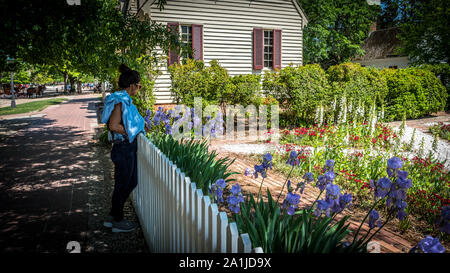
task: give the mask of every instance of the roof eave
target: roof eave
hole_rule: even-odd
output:
[[[306,26],[309,20],[306,14],[303,10],[298,4],[296,0],[291,0],[291,1],[294,5],[297,11],[302,18],[302,28]]]

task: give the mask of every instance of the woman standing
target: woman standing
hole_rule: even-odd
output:
[[[125,219],[123,213],[124,204],[131,193],[137,185],[137,160],[136,156],[137,150],[137,134],[145,132],[145,122],[143,118],[139,113],[135,105],[133,104],[131,96],[136,95],[141,87],[140,80],[140,76],[137,71],[129,69],[126,65],[122,64],[119,68],[121,74],[119,78],[119,86],[122,90],[113,93],[105,98],[105,107],[102,116],[102,122],[108,125],[109,132],[108,137],[114,143],[111,152],[111,158],[115,167],[115,183],[112,198],[112,205],[109,217],[108,216],[103,226],[112,228],[112,232],[129,232],[134,230],[137,226],[137,224]]]

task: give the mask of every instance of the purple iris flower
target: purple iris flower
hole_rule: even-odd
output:
[[[316,209],[314,213],[316,216],[320,216],[321,214],[325,212],[327,217],[329,217],[329,203],[327,201],[323,200],[318,200],[317,203]]]
[[[375,197],[382,198],[384,198],[388,193],[391,188],[392,184],[390,179],[385,177],[382,178],[381,178],[376,182],[375,193]]]
[[[248,176],[253,175],[253,171],[249,168],[246,168],[244,174],[246,176]]]
[[[314,178],[312,173],[311,172],[307,172],[303,177],[303,179],[305,179],[308,183],[314,181]]]
[[[332,171],[327,171],[329,172],[325,173],[325,178],[326,178],[328,183],[330,183],[334,181],[335,177],[335,173]]]
[[[286,163],[287,164],[293,166],[298,165],[299,163],[298,155],[296,151],[291,151],[289,158]]]
[[[316,186],[317,187],[322,191],[324,190],[327,184],[327,180],[324,175],[320,175],[322,176],[319,176],[317,181]]]
[[[400,221],[404,219],[407,215],[405,211],[403,210],[405,209],[400,209],[399,211],[398,209],[397,216]]]
[[[223,179],[218,179],[215,183],[218,187],[222,188],[222,189],[226,187],[226,181]]]
[[[344,195],[339,196],[339,202],[340,210],[339,212],[344,210],[347,206],[351,205],[352,197],[353,196],[349,193],[345,193]]]
[[[396,182],[397,182],[398,187],[406,190],[411,187],[412,187],[412,180],[410,179],[402,179],[399,177]]]
[[[235,213],[239,213],[240,209],[240,203],[244,202],[244,199],[241,192],[241,187],[238,185],[240,184],[237,184],[233,185],[231,190],[229,191],[233,194],[229,196],[227,200],[228,206],[229,209]]]
[[[326,162],[323,170],[326,171],[333,171],[333,170],[335,163],[333,160],[327,160]]]
[[[376,210],[372,210],[369,215],[369,226],[371,229],[374,228],[375,224],[376,221],[379,228],[381,225],[381,221],[379,215],[379,214]]]
[[[173,134],[172,133],[172,129],[170,125],[168,123],[165,127],[166,131],[165,133],[169,135]]]
[[[234,184],[231,189],[232,190],[230,190],[233,195],[238,195],[241,191],[241,186],[240,188],[239,184]]]
[[[441,244],[438,238],[433,238],[432,236],[428,235],[422,241],[418,243],[418,248],[419,248],[425,253],[444,253],[445,251],[445,249]]]
[[[393,157],[387,161],[388,167],[392,169],[400,169],[403,165],[403,164],[402,160],[398,157]]]
[[[267,177],[266,170],[263,165],[255,165],[254,168],[254,174],[255,178],[258,178],[258,173],[260,173],[263,178],[266,178]]]
[[[268,168],[272,169],[272,155],[269,153],[265,153],[263,157],[263,161],[262,166],[267,170]]]
[[[334,199],[336,199],[338,198],[340,194],[340,190],[339,186],[331,183],[326,186],[326,195]]]
[[[298,206],[299,201],[300,199],[300,195],[289,192],[286,198],[283,203],[282,207],[283,209],[287,207],[287,211],[288,215],[293,215],[295,214],[295,210]]]

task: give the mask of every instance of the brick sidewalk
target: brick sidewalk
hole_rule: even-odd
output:
[[[0,213],[0,252],[65,252],[67,243],[71,241],[85,242],[88,229],[89,205],[88,187],[87,182],[92,174],[91,167],[93,159],[91,145],[93,127],[97,125],[97,118],[94,104],[100,100],[91,95],[77,97],[59,105],[51,106],[40,112],[46,116],[33,118],[19,118],[0,121],[0,128],[10,132],[0,138],[0,200],[1,204]]]

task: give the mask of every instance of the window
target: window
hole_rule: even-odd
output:
[[[175,64],[179,64],[181,59],[182,63],[186,63],[188,59],[203,60],[203,25],[195,24],[190,25],[186,24],[181,24],[177,22],[168,22],[168,29],[175,34],[178,34],[180,40],[181,48],[170,48],[168,56],[168,66]]]
[[[192,51],[188,50],[192,48],[192,26],[186,25],[181,25],[181,43],[184,47],[184,52],[181,53],[181,58],[183,62],[184,63],[185,63],[187,58],[193,59],[192,58]]]
[[[264,30],[264,67],[272,68],[273,66],[273,31],[271,30]]]

